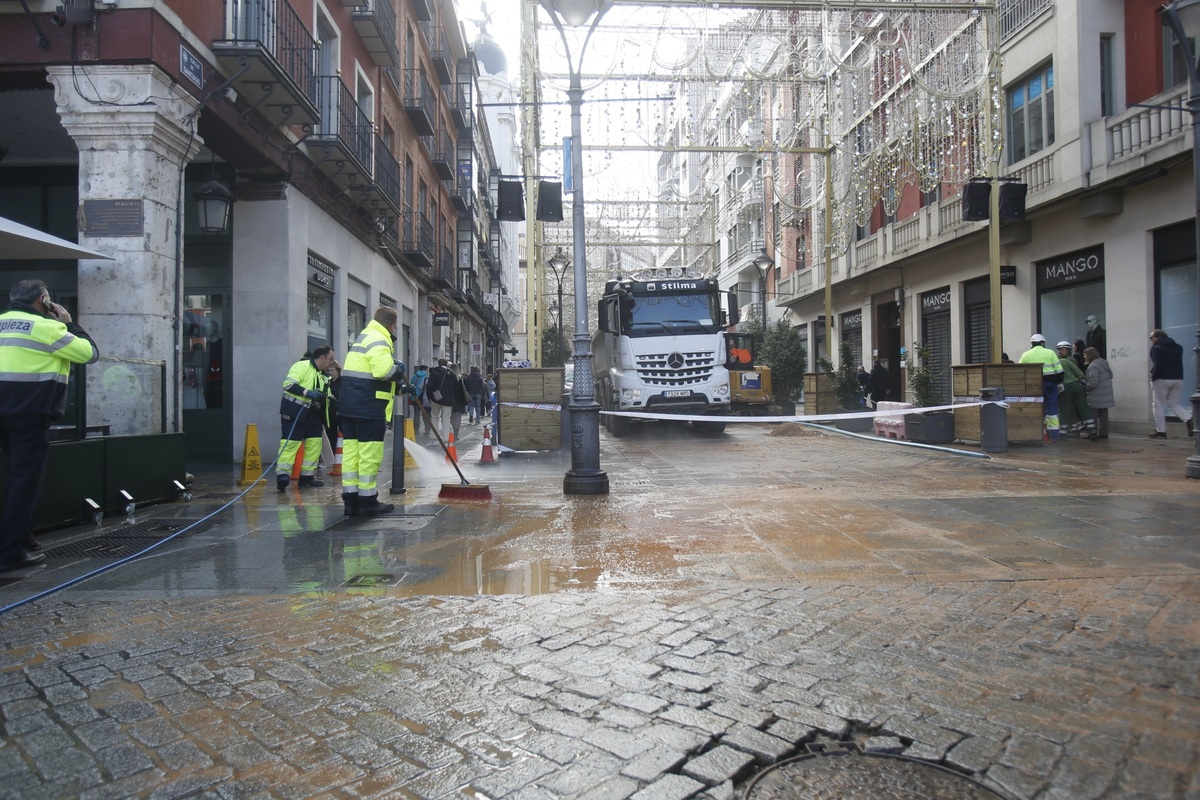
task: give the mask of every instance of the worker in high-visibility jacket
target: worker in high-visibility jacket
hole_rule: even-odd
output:
[[[44,281],[34,279],[20,280],[10,290],[11,305],[0,317],[0,447],[7,456],[9,475],[6,500],[0,520],[0,573],[32,566],[45,559],[32,535],[32,520],[42,489],[49,452],[51,423],[63,417],[71,364],[93,364],[100,356],[93,339],[73,320],[66,308],[52,301]]]
[[[1036,363],[1042,366],[1044,422],[1047,435],[1052,442],[1058,442],[1060,438],[1059,405],[1059,394],[1062,390],[1064,379],[1064,371],[1057,354],[1045,346],[1046,339],[1043,335],[1035,333],[1031,336],[1030,349],[1021,355],[1019,362],[1023,364]]]
[[[346,516],[372,516],[394,510],[394,504],[378,502],[377,477],[383,461],[386,430],[392,417],[394,397],[397,392],[410,392],[403,363],[395,359],[395,335],[397,324],[397,311],[382,305],[350,348],[343,365],[339,410],[343,439],[342,477],[344,510]]]
[[[277,489],[282,492],[287,488],[301,442],[304,448],[298,484],[300,488],[320,487],[324,485],[315,475],[322,448],[322,441],[328,421],[331,394],[329,381],[324,371],[334,362],[334,349],[327,345],[320,345],[304,358],[292,365],[283,383],[283,391],[280,408],[281,424],[281,438],[277,463]]]

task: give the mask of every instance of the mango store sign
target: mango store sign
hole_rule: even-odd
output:
[[[1036,262],[1037,286],[1039,290],[1053,289],[1080,283],[1087,283],[1104,279],[1104,257],[1103,244]]]

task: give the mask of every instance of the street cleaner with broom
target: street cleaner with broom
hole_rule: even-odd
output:
[[[403,363],[395,359],[397,313],[395,309],[381,306],[350,348],[343,367],[339,411],[343,435],[343,458],[342,473],[344,512],[346,516],[370,517],[394,510],[394,503],[379,503],[377,480],[384,456],[384,439],[392,418],[394,398],[397,391],[410,392]]]

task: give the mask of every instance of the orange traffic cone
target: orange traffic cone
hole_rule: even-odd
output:
[[[447,452],[446,460],[451,463],[457,464],[457,457],[454,432],[450,431],[446,448]]]
[[[490,425],[485,425],[483,432],[483,442],[480,463],[492,463],[496,462],[491,440]]]
[[[295,460],[292,467],[291,476],[291,480],[299,480],[304,455],[304,443],[301,442],[295,456]]]
[[[342,474],[343,452],[343,436],[339,428],[337,437],[335,450],[334,463],[328,474],[331,476],[339,476]]]

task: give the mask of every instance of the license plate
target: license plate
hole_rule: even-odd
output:
[[[686,397],[692,394],[691,390],[667,390],[662,393],[664,397]]]

